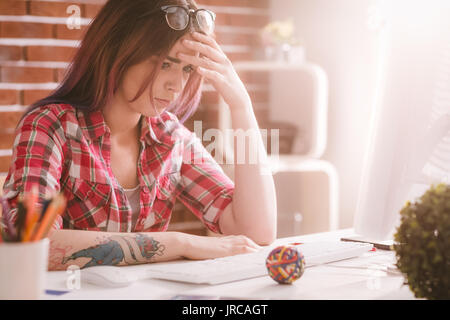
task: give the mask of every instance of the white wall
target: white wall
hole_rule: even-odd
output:
[[[303,40],[306,51],[306,59],[321,66],[328,75],[329,85],[328,145],[325,153],[322,158],[329,161],[336,166],[340,180],[340,220],[339,227],[344,228],[353,226],[353,219],[360,182],[365,148],[367,144],[370,113],[373,107],[374,88],[376,77],[377,47],[377,32],[368,27],[369,18],[374,16],[369,13],[374,0],[272,0],[272,20],[285,19],[290,17],[294,19],[296,35]]]

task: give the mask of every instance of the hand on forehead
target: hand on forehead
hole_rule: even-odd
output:
[[[190,55],[198,57],[199,56],[199,52],[188,48],[182,44],[182,40],[187,39],[187,40],[196,41],[189,32],[179,39],[178,40],[172,48],[169,53],[169,56],[173,57],[177,57],[177,55],[179,52]]]

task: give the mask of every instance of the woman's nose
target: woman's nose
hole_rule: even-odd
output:
[[[183,87],[183,80],[182,76],[177,73],[176,74],[168,79],[166,83],[166,89],[175,93],[178,93],[182,91]]]

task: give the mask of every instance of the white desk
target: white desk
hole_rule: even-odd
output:
[[[322,299],[414,299],[414,296],[407,286],[403,285],[403,276],[382,271],[385,267],[395,262],[395,256],[393,251],[376,250],[359,257],[329,264],[307,268],[302,277],[291,285],[280,285],[267,276],[213,286],[192,284],[154,279],[146,279],[140,280],[125,288],[105,288],[81,282],[81,289],[74,289],[69,292],[59,296],[51,295],[45,295],[44,299],[69,299],[73,300],[82,299],[143,299],[162,300],[169,299],[177,294],[202,295],[210,295],[251,299],[275,299],[279,300]],[[289,238],[296,241],[317,240],[338,240],[344,236],[349,236],[353,234],[352,228],[330,232],[307,235]],[[47,273],[46,289],[61,290],[69,291],[66,284],[69,274],[65,271],[53,271]],[[125,266],[127,272],[142,272],[147,265]]]

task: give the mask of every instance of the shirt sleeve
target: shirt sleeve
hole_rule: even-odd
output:
[[[31,112],[24,117],[16,128],[15,139],[13,145],[12,161],[3,188],[3,193],[10,207],[9,216],[10,221],[14,223],[17,218],[17,205],[18,195],[30,191],[34,185],[38,186],[40,203],[46,196],[60,191],[60,180],[62,164],[62,154],[63,154],[59,130],[60,128],[58,118],[48,110],[44,110],[40,108]],[[62,228],[62,219],[60,215],[53,224],[53,228],[59,229]]]
[[[205,149],[200,140],[195,134],[186,129],[189,133],[189,138],[186,140],[183,155],[183,162],[181,168],[181,191],[178,196],[179,200],[200,219],[205,226],[210,230],[216,233],[222,233],[219,226],[219,219],[225,208],[232,202],[234,189],[234,183],[225,173],[209,152]]]

